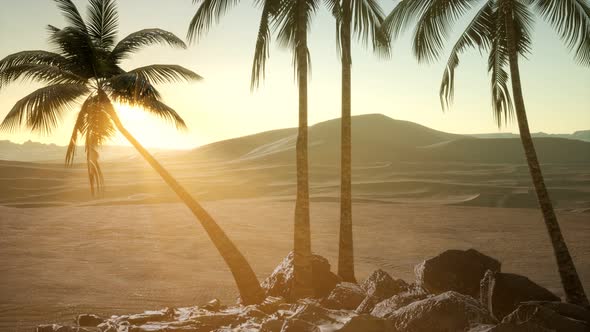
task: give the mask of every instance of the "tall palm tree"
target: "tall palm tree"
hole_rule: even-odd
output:
[[[523,95],[519,67],[519,58],[530,52],[533,22],[536,14],[548,21],[557,32],[568,48],[574,52],[576,60],[582,65],[590,66],[590,3],[586,0],[487,0],[483,1],[461,0],[403,0],[386,19],[384,24],[391,34],[395,37],[413,21],[417,21],[413,41],[413,51],[419,61],[431,61],[437,59],[443,50],[451,26],[460,18],[472,10],[477,10],[475,15],[452,49],[443,77],[440,93],[442,108],[448,108],[453,98],[455,77],[454,72],[459,63],[459,54],[468,48],[476,48],[483,52],[488,52],[488,68],[491,78],[492,107],[499,127],[516,114],[522,144],[537,197],[552,244],[567,302],[589,307],[589,302],[562,234],[546,187],[529,128]],[[476,3],[482,7],[476,8]],[[512,91],[509,90],[509,81]]]
[[[311,240],[309,198],[308,153],[308,75],[310,62],[307,40],[308,30],[312,16],[319,5],[319,0],[257,0],[255,3],[261,6],[262,10],[252,70],[251,89],[255,88],[263,77],[266,61],[269,55],[269,48],[272,28],[276,31],[280,45],[291,49],[293,53],[293,59],[299,95],[299,122],[296,148],[297,190],[294,221],[294,280],[290,297],[296,299],[313,296],[311,260]],[[203,33],[230,8],[239,2],[234,0],[203,0],[189,26],[188,39],[194,40]]]
[[[192,81],[202,79],[196,73],[177,65],[151,65],[126,71],[120,67],[120,61],[142,48],[154,44],[166,44],[173,47],[186,48],[185,43],[172,33],[159,29],[146,29],[131,34],[116,43],[118,18],[115,0],[89,0],[88,23],[83,19],[75,5],[69,0],[55,0],[69,25],[61,29],[49,25],[50,41],[59,53],[44,51],[25,51],[10,55],[0,61],[0,88],[5,85],[21,78],[40,82],[46,85],[17,102],[2,123],[0,129],[11,130],[23,125],[33,130],[47,133],[60,124],[60,118],[66,110],[75,108],[81,98],[86,98],[79,110],[66,156],[66,164],[71,165],[74,159],[77,140],[84,138],[90,187],[93,194],[103,186],[103,178],[99,162],[99,148],[118,131],[131,143],[197,217],[225,261],[233,275],[244,303],[260,303],[263,299],[263,292],[254,272],[245,258],[211,216],[153,157],[125,128],[118,117],[113,102],[117,102],[137,106],[155,115],[172,122],[179,128],[185,128],[184,120],[171,108],[162,102],[160,95],[153,84],[180,81]]]
[[[352,34],[356,32],[356,37],[362,41],[365,47],[371,40],[374,51],[387,55],[389,44],[386,36],[382,32],[381,27],[384,17],[383,11],[375,0],[330,0],[329,4],[336,19],[337,37],[337,45],[341,55],[342,86],[341,97],[341,168],[340,172],[341,180],[340,213],[339,248],[338,263],[338,274],[344,281],[355,282],[352,219],[351,161],[352,157],[351,108],[351,80],[352,58],[351,54]]]

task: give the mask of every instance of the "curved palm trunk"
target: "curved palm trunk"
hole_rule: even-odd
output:
[[[240,295],[241,299],[244,304],[256,304],[261,303],[264,299],[264,293],[254,272],[245,258],[208,212],[185,190],[159,162],[130,134],[122,124],[114,110],[110,114],[110,115],[117,128],[123,135],[138,151],[142,156],[156,171],[179,197],[189,208],[201,223],[208,235],[228,266],[236,282]]]
[[[308,69],[307,24],[305,5],[305,0],[297,0],[298,11],[297,24],[297,36],[298,44],[296,48],[298,84],[299,92],[299,120],[298,135],[296,145],[297,191],[295,210],[294,231],[294,284],[292,289],[291,298],[296,299],[313,296],[314,292],[312,286],[311,241],[309,199],[308,158],[308,133],[307,114],[308,102],[307,97]]]
[[[536,192],[537,197],[549,235],[551,240],[567,302],[583,306],[588,307],[589,303],[575,266],[559,226],[544,180],[529,128],[522,91],[519,69],[518,58],[515,42],[515,35],[513,19],[510,14],[506,14],[506,26],[508,38],[508,47],[510,67],[510,73],[516,112],[522,144],[524,149],[529,169]]]
[[[338,274],[344,281],[351,282],[356,282],[354,271],[354,260],[353,241],[352,218],[351,157],[351,76],[351,5],[350,0],[344,0],[342,4],[343,8],[343,12],[341,29],[342,67],[342,94],[341,135],[341,181],[340,214],[339,249],[338,258]]]

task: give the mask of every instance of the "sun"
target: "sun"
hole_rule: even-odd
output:
[[[196,145],[186,131],[180,131],[176,129],[174,125],[139,107],[132,106],[125,104],[116,103],[114,106],[123,124],[127,129],[140,143],[146,147],[165,149],[189,149],[195,147]],[[131,145],[119,132],[112,142],[118,145]]]

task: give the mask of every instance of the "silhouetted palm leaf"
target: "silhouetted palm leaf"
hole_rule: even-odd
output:
[[[111,48],[114,45],[118,27],[118,17],[116,5],[114,0],[89,0],[90,4],[88,10],[89,21],[87,25],[89,35],[99,47],[107,49]]]
[[[160,29],[144,29],[131,34],[124,38],[115,46],[110,55],[110,58],[115,61],[119,61],[127,57],[133,53],[136,52],[143,47],[158,44],[162,44],[184,49],[188,46],[183,41],[173,34],[167,31]]]
[[[200,3],[200,6],[190,22],[187,34],[187,40],[194,41],[209,30],[211,26],[218,22],[221,18],[229,9],[237,4],[239,0],[193,0],[193,3]]]

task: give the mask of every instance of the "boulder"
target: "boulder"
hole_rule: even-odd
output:
[[[306,321],[298,319],[289,319],[284,322],[284,323],[280,332],[321,332],[321,330],[316,326]]]
[[[549,309],[557,313],[562,316],[571,318],[577,320],[583,321],[590,324],[590,310],[580,306],[574,304],[562,302],[542,301],[532,301],[521,303],[524,305],[536,305],[544,307]]]
[[[78,326],[93,327],[95,327],[99,325],[104,322],[104,319],[99,316],[92,314],[82,314],[78,316],[76,320]]]
[[[266,320],[262,323],[260,328],[260,332],[280,332],[284,323],[284,321],[279,319],[274,318]]]
[[[392,313],[388,318],[394,325],[394,331],[426,331],[433,332],[464,331],[478,324],[495,324],[496,321],[479,302],[471,297],[452,291],[445,293],[412,303]]]
[[[265,279],[261,284],[266,293],[266,296],[274,296],[282,297],[286,299],[290,299],[291,288],[293,283],[293,252],[290,252],[286,258],[277,266],[270,276]],[[318,255],[312,255],[312,262],[313,286],[316,298],[327,297],[333,289],[342,279],[330,271],[330,265],[328,260]]]
[[[501,320],[516,309],[521,302],[534,301],[560,301],[559,297],[543,287],[535,283],[526,277],[515,274],[487,271],[481,282],[480,301],[492,314],[496,319]]]
[[[336,309],[355,310],[364,299],[366,295],[362,288],[358,285],[353,283],[347,282],[341,282],[334,288],[327,298],[323,301],[323,305],[327,308],[332,309]]]
[[[210,301],[202,307],[203,309],[211,311],[217,311],[221,309],[222,307],[221,303],[219,299],[214,299]]]
[[[527,324],[536,325],[551,331],[562,332],[590,332],[590,325],[584,321],[578,320],[560,315],[559,313],[544,306],[535,304],[520,304],[516,310],[505,317],[502,321],[503,324]]]
[[[365,315],[354,316],[340,328],[334,331],[339,332],[386,332],[391,330],[392,326],[391,322],[387,320],[365,314]]]
[[[387,318],[392,314],[399,309],[408,305],[414,302],[423,300],[427,298],[428,294],[423,291],[417,290],[410,291],[395,295],[390,298],[380,302],[375,305],[371,312],[371,315],[382,318]]]
[[[555,332],[547,329],[533,323],[528,322],[526,323],[515,324],[513,323],[501,323],[497,325],[480,325],[473,328],[468,331],[471,332]]]
[[[388,273],[380,269],[375,271],[366,279],[363,282],[360,286],[365,292],[367,295],[375,297],[378,299],[383,300],[392,296],[403,292],[408,290],[410,286],[404,281],[400,279],[395,279],[391,277]]]
[[[270,315],[271,314],[275,312],[279,309],[281,305],[286,303],[285,299],[281,297],[278,297],[268,296],[262,303],[257,305],[257,308],[263,312]]]
[[[501,267],[500,262],[473,249],[465,250],[448,250],[435,257],[426,260],[415,267],[416,280],[418,285],[431,293],[437,294],[449,291],[454,291],[477,298],[479,297],[480,286],[480,282],[487,270],[496,271],[500,271]]]

